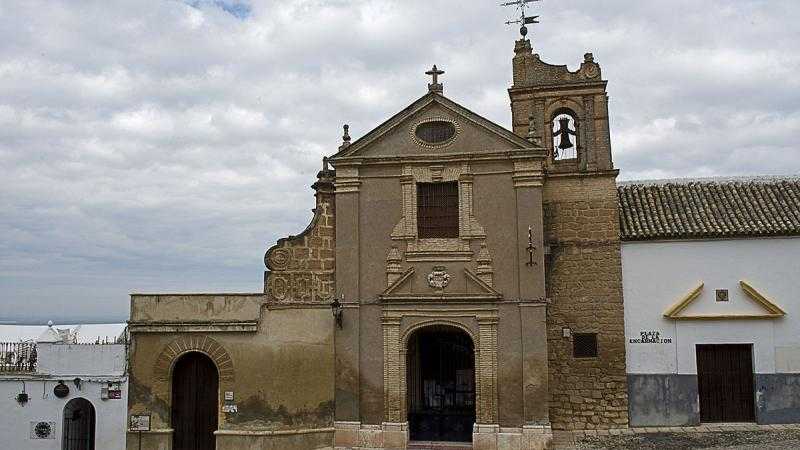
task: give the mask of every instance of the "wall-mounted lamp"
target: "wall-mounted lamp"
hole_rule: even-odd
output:
[[[340,302],[338,298],[334,298],[333,302],[330,304],[332,313],[337,325],[339,329],[343,328],[343,306],[341,302]]]

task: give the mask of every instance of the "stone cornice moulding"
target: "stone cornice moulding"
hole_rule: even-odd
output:
[[[163,322],[141,321],[130,321],[128,324],[130,333],[213,333],[224,332],[228,333],[235,332],[257,332],[259,321],[213,321],[191,322]]]
[[[697,314],[684,316],[679,314],[699,297],[702,292],[705,284],[701,281],[699,284],[662,313],[664,318],[675,320],[751,320],[776,319],[786,316],[786,312],[779,307],[745,281],[740,279],[739,284],[747,297],[767,312],[760,314]]]
[[[450,162],[495,161],[503,161],[515,158],[528,158],[538,160],[546,160],[545,149],[531,148],[524,149],[487,151],[479,153],[444,153],[409,155],[392,155],[372,156],[340,157],[334,165],[337,170],[354,165],[383,164],[399,165],[412,164],[425,164]]]

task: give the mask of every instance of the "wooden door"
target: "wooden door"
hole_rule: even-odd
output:
[[[735,345],[725,344],[723,345],[696,345],[697,356],[698,386],[700,405],[700,422],[754,422],[754,380],[752,360],[752,345]]]
[[[218,375],[216,367],[209,357],[203,354],[194,352],[184,356],[177,362],[173,371],[172,386],[172,425],[174,430],[173,441],[173,450],[215,450],[215,437],[213,433],[217,430],[218,422]]]

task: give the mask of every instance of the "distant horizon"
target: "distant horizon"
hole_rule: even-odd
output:
[[[128,323],[129,318],[124,320],[115,320],[99,321],[93,320],[88,322],[78,321],[59,321],[53,320],[53,326],[58,327],[58,326],[81,325],[97,325],[120,324]],[[50,320],[42,322],[26,322],[4,321],[0,321],[0,325],[36,326],[47,326],[49,321]]]

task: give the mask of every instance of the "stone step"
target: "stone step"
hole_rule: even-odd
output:
[[[442,442],[420,441],[413,441],[408,443],[407,448],[409,450],[472,450],[473,448],[471,443],[467,442]]]

